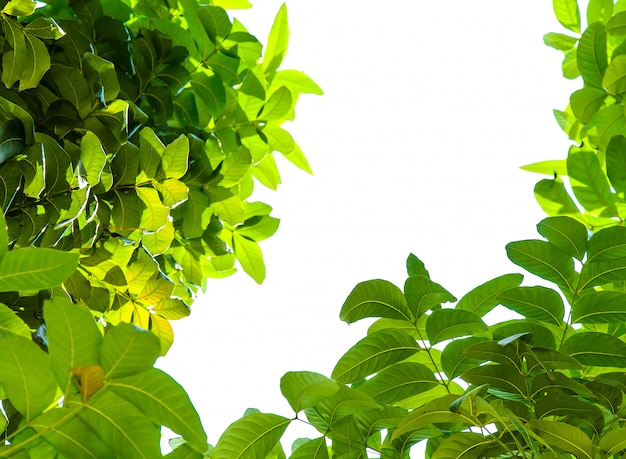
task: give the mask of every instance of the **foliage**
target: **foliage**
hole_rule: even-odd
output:
[[[554,111],[558,122],[574,143],[564,160],[543,161],[523,168],[552,176],[536,184],[536,199],[549,216],[536,226],[541,238],[512,242],[505,247],[509,260],[541,280],[541,285],[523,285],[523,274],[505,274],[482,284],[458,299],[431,278],[423,263],[413,254],[407,260],[408,277],[402,289],[379,278],[358,284],[341,307],[340,318],[349,323],[374,317],[366,335],[340,358],[329,377],[310,372],[287,372],[279,387],[295,413],[290,418],[256,412],[233,423],[217,443],[213,458],[284,457],[279,440],[287,425],[301,420],[312,428],[312,436],[295,441],[289,458],[409,458],[411,446],[424,441],[428,459],[525,457],[532,458],[626,458],[626,250],[626,122],[624,100],[626,92],[626,1],[590,0],[584,27],[576,0],[553,0],[556,17],[569,33],[547,33],[545,44],[564,52],[563,76],[582,79],[583,88],[574,92],[565,111]],[[492,322],[494,308],[508,312],[509,319]]]
[[[187,316],[197,292],[206,288],[207,278],[220,278],[236,272],[236,263],[258,283],[264,280],[265,268],[259,242],[273,235],[280,224],[269,205],[252,200],[255,181],[274,190],[281,181],[273,153],[278,152],[302,170],[311,172],[306,158],[282,123],[291,120],[300,93],[322,94],[320,88],[302,72],[279,69],[287,49],[289,30],[286,6],[278,12],[264,51],[261,43],[222,8],[249,8],[247,0],[217,0],[201,3],[190,0],[54,0],[40,5],[30,0],[0,1],[1,44],[0,127],[0,244],[0,428],[0,457],[160,457],[160,426],[166,426],[182,436],[172,457],[210,454],[205,434],[186,392],[170,377],[152,366],[170,347],[174,338],[169,321]]]

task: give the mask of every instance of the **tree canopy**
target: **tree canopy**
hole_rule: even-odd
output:
[[[52,1],[42,5],[29,0],[13,0],[0,3],[2,53],[0,81],[0,318],[0,397],[2,401],[0,457],[161,457],[161,426],[165,426],[181,436],[171,457],[211,454],[199,417],[183,388],[167,374],[153,367],[156,358],[166,354],[174,339],[170,321],[186,317],[198,292],[206,288],[207,279],[232,275],[240,267],[259,284],[266,274],[259,242],[273,235],[279,224],[268,204],[253,200],[255,183],[276,190],[281,178],[273,154],[278,152],[300,169],[310,173],[309,163],[283,123],[294,118],[294,108],[301,93],[321,94],[320,88],[302,72],[280,69],[290,38],[286,6],[279,10],[265,46],[223,8],[249,8],[247,0],[218,0],[202,4],[193,1],[123,0]]]

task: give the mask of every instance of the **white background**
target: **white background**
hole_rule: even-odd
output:
[[[533,185],[541,176],[519,170],[522,164],[566,157],[568,141],[552,117],[552,108],[564,108],[572,91],[580,86],[561,77],[561,54],[541,42],[545,31],[565,32],[553,17],[550,1],[511,2],[499,0],[455,1],[389,0],[382,2],[363,0],[293,0],[287,4],[292,38],[283,68],[303,70],[323,88],[325,96],[302,95],[295,122],[287,126],[308,157],[315,175],[309,176],[280,160],[283,182],[276,193],[259,189],[258,199],[268,202],[282,221],[278,234],[262,244],[268,271],[266,282],[258,287],[243,271],[228,279],[209,281],[207,293],[194,303],[191,317],[175,323],[176,341],[167,357],[158,364],[185,386],[201,416],[211,444],[215,444],[226,427],[250,407],[291,417],[292,411],[279,392],[279,379],[288,370],[307,370],[329,375],[340,356],[365,334],[366,324],[347,325],[337,319],[342,303],[357,282],[379,277],[402,285],[406,276],[405,259],[411,251],[426,263],[432,278],[459,298],[476,285],[506,272],[520,272],[506,257],[504,247],[507,242],[538,237],[534,226],[545,216],[533,198]],[[258,0],[251,10],[232,12],[263,44],[281,1]],[[286,450],[297,436],[320,436],[311,428],[299,424],[287,430]]]

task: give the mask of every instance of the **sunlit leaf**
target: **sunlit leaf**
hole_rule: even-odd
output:
[[[296,413],[307,408],[314,405],[320,401],[333,395],[338,391],[338,385],[333,381],[320,374],[311,372],[302,371],[294,372],[287,373],[281,378],[280,383],[281,392]]]
[[[607,65],[606,30],[602,23],[596,22],[589,25],[587,29],[582,33],[577,51],[577,62],[582,76],[586,84],[598,88],[602,87],[602,81]],[[568,3],[576,3],[576,0],[568,0]]]
[[[498,295],[504,291],[517,287],[521,282],[524,277],[520,274],[506,274],[486,282],[475,288],[462,297],[456,305],[456,309],[467,310],[472,312],[482,317],[494,308],[499,302]]]
[[[429,310],[443,303],[452,302],[456,301],[456,298],[442,286],[432,281],[428,278],[422,275],[409,277],[405,282],[404,291],[408,307],[414,317],[419,317]]]
[[[580,14],[577,1],[575,0],[553,0],[553,9],[557,19],[563,26],[574,32],[579,33],[580,31]]]
[[[108,377],[119,377],[131,375],[147,370],[152,367],[160,352],[160,345],[158,339],[151,333],[126,323],[122,323],[114,327],[109,328],[105,334],[103,342],[100,348],[100,361]]]
[[[278,442],[291,420],[274,414],[258,413],[243,417],[233,423],[227,428],[218,441],[213,452],[213,459],[249,459],[266,457]]]
[[[566,217],[555,217],[549,217],[541,221],[537,226],[537,231],[551,243],[567,254],[581,261],[582,261],[587,249],[588,233],[586,227],[572,218]]]
[[[357,321],[366,317],[383,317],[411,321],[412,315],[408,308],[404,295],[400,289],[388,281],[380,280],[372,280],[359,283],[352,291],[342,306],[340,314],[340,319],[348,323],[352,323]]]
[[[626,322],[626,294],[618,292],[604,291],[594,291],[576,300],[572,308],[571,319],[571,323],[587,323],[591,324],[612,323],[621,323]]]
[[[348,383],[356,381],[381,370],[416,353],[420,348],[412,337],[403,332],[393,329],[384,329],[369,335],[362,339],[344,354],[340,359],[333,370],[331,377],[339,383]]]
[[[462,336],[472,335],[487,330],[487,326],[478,315],[470,311],[457,309],[440,309],[432,312],[426,323],[426,328],[428,339],[433,345],[439,342]]]
[[[505,291],[498,296],[498,300],[506,307],[526,317],[557,325],[562,324],[564,313],[564,307],[562,298],[556,291],[542,286],[536,286],[532,287],[520,287]]]
[[[263,59],[263,67],[267,75],[275,72],[280,65],[286,54],[289,36],[289,30],[287,10],[286,5],[283,4],[276,16],[268,37],[267,43]]]
[[[13,250],[4,255],[0,260],[0,291],[8,291],[23,290],[32,291],[57,286],[71,275],[76,268],[78,260],[78,253],[64,252],[53,249],[30,247]]]

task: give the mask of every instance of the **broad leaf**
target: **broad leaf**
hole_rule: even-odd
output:
[[[278,442],[291,420],[274,414],[256,413],[242,418],[234,422],[227,428],[218,441],[213,452],[213,459],[246,459],[265,458]]]
[[[183,436],[186,442],[197,451],[202,452],[207,450],[207,439],[197,413],[183,388],[173,379],[159,369],[153,368],[140,373],[115,379],[107,385],[112,391],[132,404],[140,411],[158,425],[163,425]]]
[[[11,334],[0,336],[0,381],[8,398],[14,407],[29,421],[43,412],[52,402],[55,396],[57,388],[47,355],[31,340],[23,337]]]
[[[386,329],[373,333],[362,339],[344,354],[340,359],[333,370],[331,377],[339,383],[351,383],[377,372],[418,352],[420,348],[412,337],[403,332],[393,329]]]
[[[591,324],[614,323],[622,323],[626,322],[626,294],[618,292],[606,291],[594,291],[576,300],[572,308],[571,319],[571,323],[586,323]]]
[[[339,388],[335,382],[318,373],[302,371],[296,372],[288,372],[280,379],[280,388],[283,395],[287,400],[292,408],[296,413],[317,404],[318,402],[335,394]]]
[[[575,91],[570,97],[570,102],[572,111],[576,117],[576,119],[582,123],[587,124],[589,123],[595,114],[602,106],[607,95],[605,90],[588,87]],[[567,174],[558,174],[562,176]]]
[[[407,398],[430,389],[439,384],[432,371],[425,366],[421,364],[413,362],[402,362],[391,366],[365,382],[364,384],[358,387],[358,390],[363,392],[370,396],[379,403],[390,404]]]
[[[532,420],[534,421],[528,421],[526,425],[551,447],[566,452],[573,454],[579,459],[589,458],[590,459],[596,458],[592,442],[583,431],[576,427],[562,422],[554,421]]]
[[[612,137],[606,149],[606,172],[613,188],[617,191],[622,193],[626,192],[626,138],[621,135],[617,135]]]
[[[258,244],[235,231],[233,234],[233,239],[235,254],[243,269],[247,273],[259,284],[261,284],[265,278],[266,271],[261,250]]]
[[[523,278],[522,274],[506,274],[486,282],[475,288],[462,297],[456,305],[456,309],[467,310],[472,312],[482,317],[493,309],[499,302],[498,296],[505,291],[519,286]]]
[[[626,228],[619,226],[614,226],[597,232],[589,239],[589,250],[586,265],[594,262],[614,260],[619,258],[626,257]]]
[[[3,304],[0,304],[0,334],[5,335],[3,334],[9,333],[29,339],[31,339],[31,331],[27,324],[11,309]]]
[[[405,297],[401,290],[390,282],[383,280],[372,280],[360,283],[352,290],[342,307],[340,314],[340,319],[348,323],[352,323],[367,317],[382,317],[403,320],[410,322],[414,319],[408,308]]]
[[[470,369],[461,375],[462,379],[471,384],[480,385],[488,383],[490,387],[495,388],[524,397],[527,393],[527,385],[524,377],[519,372],[515,371],[509,366],[504,366],[498,364],[486,365]]]
[[[588,235],[586,227],[572,218],[566,217],[548,217],[540,222],[537,226],[537,231],[551,243],[564,252],[580,261],[582,261],[587,249]]]
[[[283,4],[276,16],[273,24],[270,30],[265,51],[263,58],[263,67],[266,74],[273,74],[280,65],[286,54],[289,36],[289,30],[287,9],[285,4]]]
[[[78,253],[65,252],[47,248],[29,247],[10,251],[0,258],[0,291],[9,291],[24,290],[28,291],[44,289],[59,285],[73,273],[76,268],[78,260]]]
[[[580,32],[580,14],[577,1],[575,0],[553,0],[553,9],[557,19],[563,26],[572,31],[578,33]]]
[[[606,30],[602,23],[596,22],[589,25],[587,29],[582,34],[577,51],[577,60],[581,75],[586,84],[598,88],[602,88],[602,81],[607,65],[607,55]],[[575,3],[575,0],[567,0],[570,1]]]
[[[586,210],[595,215],[612,217],[619,215],[615,205],[615,197],[611,191],[605,174],[602,169],[598,158],[595,152],[575,147],[570,147],[567,162],[568,171],[573,191],[578,200]]]
[[[100,365],[99,350],[102,340],[102,335],[90,311],[84,306],[72,303],[69,299],[55,297],[53,301],[47,301],[44,305],[44,316],[47,324],[48,350],[52,367],[59,385],[64,394],[69,395],[71,380],[72,369],[83,366]]]
[[[102,344],[100,348],[100,360],[108,378],[127,376],[150,369],[153,365],[160,353],[160,346],[158,338],[151,333],[127,323],[122,323],[107,330]]]
[[[446,438],[437,449],[434,455],[431,456],[431,459],[441,459],[479,457],[480,453],[489,445],[493,443],[492,439],[477,433],[471,432],[461,432],[453,434]]]
[[[289,458],[290,459],[329,459],[328,449],[325,436],[312,440],[308,439],[300,444],[293,452]]]
[[[443,303],[456,301],[456,298],[442,286],[430,280],[429,278],[422,275],[409,277],[405,282],[404,287],[404,292],[409,309],[414,317],[419,317],[429,310]]]
[[[584,365],[626,368],[626,343],[617,338],[607,334],[595,332],[578,332],[567,339],[563,344],[561,350],[565,353],[575,358]]]
[[[564,307],[562,298],[556,291],[542,286],[536,286],[532,287],[520,287],[505,291],[498,296],[499,301],[506,307],[528,318],[558,325],[562,323],[564,315]]]
[[[574,264],[572,258],[561,251],[555,246],[548,242],[537,240],[526,240],[507,244],[506,249],[509,259],[514,263],[534,274],[544,279],[556,283],[558,286],[570,291],[574,291],[573,285],[575,278]]]
[[[471,335],[485,331],[488,329],[487,325],[481,320],[480,316],[470,311],[455,309],[440,309],[432,312],[428,318],[426,324],[426,330],[428,339],[432,345],[446,340],[463,336]]]

